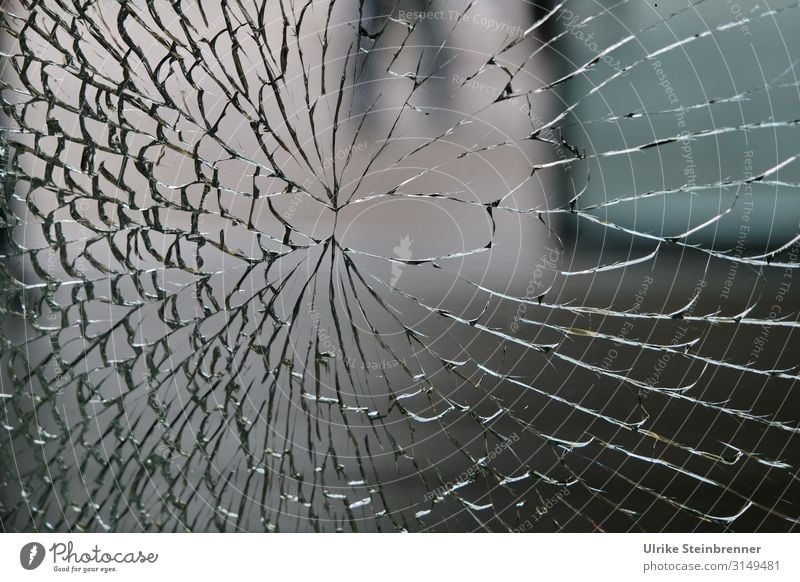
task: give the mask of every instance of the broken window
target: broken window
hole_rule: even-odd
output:
[[[15,0],[2,5],[2,262],[0,518],[6,531],[532,531],[791,530],[798,521],[797,280],[799,228],[796,62],[800,8],[791,1],[746,6],[723,0],[526,3],[343,1]]]

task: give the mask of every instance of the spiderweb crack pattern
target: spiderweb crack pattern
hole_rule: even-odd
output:
[[[202,0],[16,0],[3,5],[2,256],[0,524],[6,531],[521,531],[792,530],[798,523],[797,271],[800,236],[798,207],[776,210],[798,190],[796,47],[781,36],[780,19],[797,23],[800,7],[791,1],[734,11],[722,0],[665,3],[667,8],[632,2],[485,3]],[[725,59],[729,46],[746,46],[745,79]]]

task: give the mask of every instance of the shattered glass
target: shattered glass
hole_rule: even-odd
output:
[[[0,524],[2,531],[789,531],[800,520],[797,273],[800,245],[798,79],[800,8],[797,2],[734,3],[730,0],[510,2],[246,0],[13,0],[2,4],[2,196],[0,200],[0,365]]]

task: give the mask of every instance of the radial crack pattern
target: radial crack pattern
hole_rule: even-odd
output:
[[[3,4],[0,266],[2,448],[0,452],[0,524],[5,531],[530,531],[793,530],[800,519],[797,320],[800,235],[797,61],[800,42],[783,34],[800,24],[797,2],[767,2],[747,11],[722,0],[667,2],[527,2],[280,0],[16,0]]]

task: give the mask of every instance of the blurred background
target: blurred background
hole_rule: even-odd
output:
[[[648,531],[793,530],[798,520],[796,281],[800,213],[795,197],[798,85],[795,77],[797,10],[790,2],[745,7],[725,0],[690,2],[360,2],[76,2],[3,3],[3,136],[2,399],[4,422],[0,517],[6,531]]]

